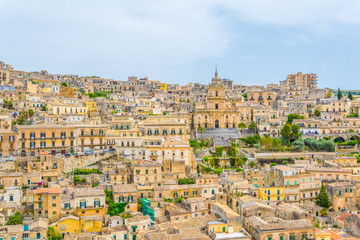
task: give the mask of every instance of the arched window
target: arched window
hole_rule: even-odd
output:
[[[218,104],[216,104],[215,107],[215,109],[218,109]]]

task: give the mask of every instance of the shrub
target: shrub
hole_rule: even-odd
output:
[[[179,178],[178,180],[178,184],[181,185],[190,184],[194,184],[195,183],[194,180],[193,180],[189,178],[183,178],[185,179]]]
[[[301,139],[297,140],[292,143],[293,148],[297,150],[301,150],[305,148],[305,144],[303,140]]]
[[[23,223],[22,219],[22,215],[21,217],[20,212],[16,212],[15,214],[10,216],[8,221],[7,221],[6,225],[18,225]]]
[[[216,174],[220,174],[223,173],[223,170],[220,168],[218,168],[214,170],[215,175]]]

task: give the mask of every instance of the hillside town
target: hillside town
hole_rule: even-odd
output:
[[[145,77],[130,76],[127,80],[104,79],[100,76],[88,76],[52,74],[45,70],[30,72],[15,69],[10,65],[0,61],[0,240],[64,239],[69,240],[198,240],[202,239],[225,240],[305,240],[360,239],[360,92],[353,90],[319,88],[317,73],[285,73],[283,78],[265,86],[241,84],[241,79],[235,81],[221,77],[216,68],[212,79],[201,79],[203,83],[171,84]]]

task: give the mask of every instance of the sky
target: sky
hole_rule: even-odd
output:
[[[0,60],[12,65],[15,69],[29,71],[47,70],[51,73],[97,76],[119,80],[126,80],[128,76],[147,77],[151,80],[158,80],[163,82],[185,84],[191,82],[209,83],[217,64],[220,77],[232,79],[235,84],[264,85],[285,80],[287,75],[299,72],[318,74],[319,87],[325,87],[347,89],[360,89],[360,0],[304,0],[300,1],[276,0],[134,0],[64,0],[60,1],[38,0],[0,0]]]

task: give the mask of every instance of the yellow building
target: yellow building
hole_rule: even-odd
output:
[[[224,233],[228,232],[228,224],[224,222],[218,221],[210,221],[212,222],[208,222],[208,227],[207,225],[208,230],[208,234],[210,234],[210,232],[219,233]]]
[[[40,155],[40,152],[47,152],[53,155],[60,152],[63,154],[67,152],[72,149],[74,150],[76,145],[76,134],[74,126],[62,125],[51,125],[42,124],[38,125],[16,125],[14,128],[18,135],[18,143],[19,147],[17,150],[17,154],[23,156],[33,156]]]
[[[87,111],[88,113],[91,112],[97,111],[97,102],[93,101],[95,102],[88,102],[84,103],[86,104]]]
[[[87,232],[101,232],[102,230],[102,217],[98,215],[93,215],[95,216],[85,216],[81,217],[80,223],[82,231]]]
[[[316,228],[315,236],[315,240],[332,240],[331,235],[332,234],[328,231],[317,229]]]
[[[60,188],[53,187],[55,188],[43,188],[31,190],[32,191],[27,192],[27,195],[28,203],[33,203],[34,205],[34,214],[36,218],[40,217],[44,217],[48,218],[50,222],[58,220],[60,217]]]
[[[75,98],[75,90],[70,87],[65,86],[61,86],[60,89],[60,95],[64,96],[66,98]]]
[[[200,104],[196,104],[195,107],[192,118],[193,118],[193,122],[192,127],[197,128],[201,127],[208,128],[236,128],[240,122],[253,121],[252,107],[248,105],[243,104],[239,106],[233,106],[231,101],[226,97],[225,91],[225,87],[221,78],[218,78],[217,71],[208,89],[208,93],[207,100],[205,105]]]
[[[166,93],[167,89],[167,84],[165,83],[161,83],[160,88],[160,89],[165,91]]]
[[[16,148],[17,133],[13,131],[5,129],[0,129],[0,156],[3,158],[8,157],[15,154]]]
[[[260,199],[268,203],[268,204],[272,202],[275,203],[279,202],[280,201],[284,201],[284,187],[266,187],[264,188],[259,188],[258,191],[258,195]]]
[[[161,182],[162,178],[161,165],[159,164],[135,164],[133,167],[133,171],[132,171],[134,183],[138,184],[151,185],[156,184]]]
[[[80,219],[78,216],[70,215],[65,217],[64,217],[55,222],[50,225],[51,228],[52,226],[55,230],[57,232],[63,235],[63,236],[67,233],[72,235],[76,235],[80,233],[81,231],[80,223]]]
[[[103,190],[104,189],[97,189],[94,188],[90,189],[76,189],[76,191],[74,191],[74,202],[76,213],[76,215],[81,217],[86,216],[100,216],[101,220],[103,218],[107,211],[107,206],[105,200],[105,196],[106,196]]]
[[[82,104],[74,104],[56,103],[49,103],[47,106],[48,112],[54,114],[54,115],[73,114],[87,114],[87,107]]]

